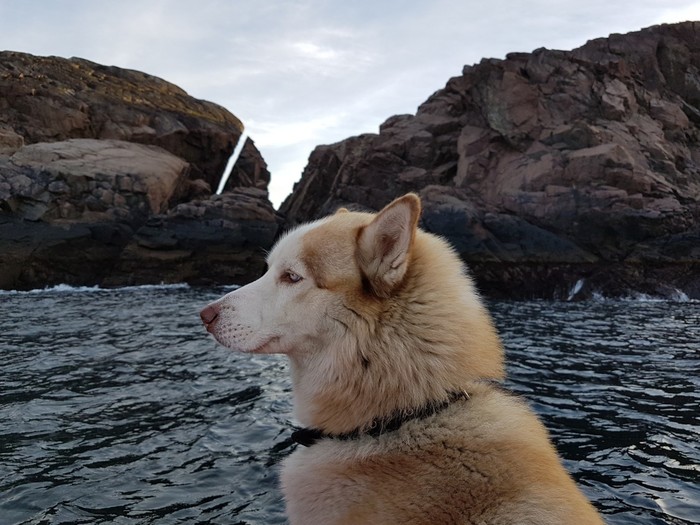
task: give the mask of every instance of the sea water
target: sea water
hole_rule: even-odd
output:
[[[294,450],[287,364],[284,357],[241,355],[217,346],[200,324],[198,310],[230,289],[201,289],[159,286],[109,290],[64,287],[32,292],[0,292],[0,524],[159,523],[286,524],[276,471],[280,460]],[[489,304],[508,351],[508,389],[525,397],[543,418],[569,470],[610,524],[700,524],[700,303],[644,300],[597,302],[498,302]]]

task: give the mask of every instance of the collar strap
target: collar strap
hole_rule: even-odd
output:
[[[456,401],[462,399],[468,400],[471,396],[465,391],[458,391],[450,394],[447,400],[439,403],[431,402],[418,409],[397,411],[388,417],[374,419],[366,430],[359,428],[347,433],[339,434],[330,434],[316,428],[304,428],[298,429],[292,433],[292,440],[301,445],[308,447],[325,438],[341,440],[348,440],[355,439],[366,435],[374,437],[397,430],[405,423],[410,420],[427,418],[443,410]]]

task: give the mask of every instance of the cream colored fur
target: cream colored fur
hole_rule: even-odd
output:
[[[221,344],[244,352],[287,353],[291,364],[295,415],[302,424],[333,435],[368,429],[374,420],[448,400],[451,393],[464,390],[470,396],[427,418],[409,420],[394,432],[345,440],[327,438],[310,447],[297,449],[283,464],[281,479],[291,525],[336,524],[601,524],[599,516],[564,470],[542,424],[524,402],[483,381],[504,378],[503,351],[492,322],[460,260],[444,241],[417,228],[421,204],[412,193],[394,201],[377,215],[344,211],[294,230],[281,239],[269,255],[267,273],[258,280],[223,297],[201,312],[207,328]]]

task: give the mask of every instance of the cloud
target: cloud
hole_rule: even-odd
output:
[[[330,48],[320,46],[312,42],[304,41],[306,42],[299,42],[292,44],[292,47],[296,49],[301,57],[309,58],[315,60],[323,62],[332,61],[338,58],[339,52]]]
[[[690,5],[679,6],[665,10],[658,19],[658,23],[671,23],[681,21],[700,21],[700,4],[697,2],[690,2]]]
[[[327,115],[318,116],[309,120],[301,119],[292,121],[286,120],[259,122],[253,120],[248,123],[248,127],[255,132],[255,141],[258,146],[264,148],[283,148],[294,145],[318,141],[327,129],[337,127],[343,119],[343,113],[335,113]]]
[[[271,0],[264,2],[217,0],[123,0],[113,3],[76,0],[43,3],[0,0],[0,30],[5,48],[41,55],[80,56],[96,62],[145,71],[179,85],[194,96],[222,104],[243,121],[267,162],[273,176],[271,190],[273,201],[280,202],[293,187],[314,145],[331,143],[356,134],[377,131],[377,126],[394,113],[413,113],[419,105],[452,76],[459,75],[463,65],[477,62],[483,57],[502,57],[510,51],[530,51],[539,47],[569,49],[580,46],[589,39],[636,30],[653,24],[700,18],[700,4],[690,0],[621,0],[613,3],[608,0],[561,0],[554,5],[550,0],[519,2],[512,0],[431,0],[356,0],[348,3],[335,0]]]

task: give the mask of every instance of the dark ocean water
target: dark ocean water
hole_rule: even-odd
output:
[[[285,524],[275,465],[291,451],[290,389],[284,357],[238,355],[217,346],[205,333],[198,319],[199,308],[228,290],[179,287],[142,287],[114,290],[60,288],[41,292],[0,294],[0,524],[149,523]],[[567,466],[610,524],[700,524],[700,303],[638,300],[581,302],[500,302],[491,305],[506,345],[509,362],[509,388],[527,397],[550,429]]]

